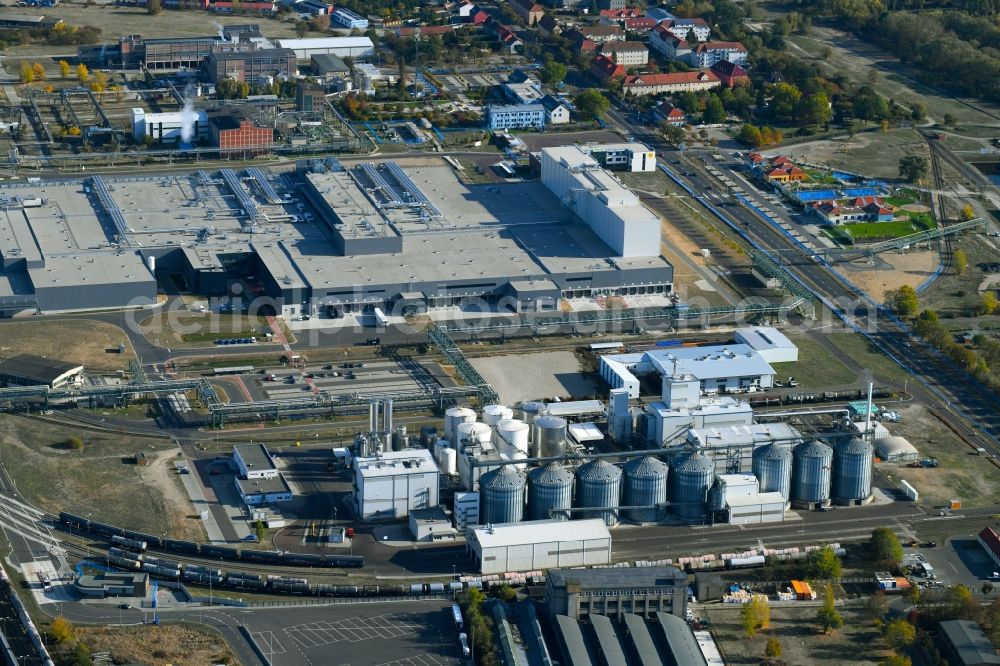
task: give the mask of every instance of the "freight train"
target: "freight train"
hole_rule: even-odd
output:
[[[483,588],[483,582],[475,580],[461,582],[376,585],[350,585],[310,584],[307,578],[256,574],[224,570],[173,561],[115,547],[110,547],[106,559],[107,564],[119,569],[146,572],[152,577],[196,585],[281,594],[348,597],[382,597],[421,596],[448,593],[452,594],[473,588]]]
[[[252,562],[258,564],[272,564],[278,566],[295,566],[325,568],[362,568],[366,560],[363,556],[326,554],[320,555],[272,551],[261,551],[195,543],[146,534],[96,522],[70,513],[61,512],[57,521],[70,532],[86,533],[108,538],[117,549],[141,553],[150,548],[215,559]],[[130,559],[119,552],[111,556]]]

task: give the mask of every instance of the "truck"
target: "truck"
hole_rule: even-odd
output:
[[[457,631],[462,632],[464,629],[464,623],[462,614],[460,606],[457,604],[452,604],[451,609],[453,620]]]
[[[459,641],[462,652],[463,657],[468,658],[471,653],[467,634],[463,633],[459,633]]]

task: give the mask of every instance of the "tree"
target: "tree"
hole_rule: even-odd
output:
[[[994,585],[990,582],[985,582],[981,587],[981,592],[986,598],[994,591]]]
[[[898,289],[886,291],[884,295],[884,305],[899,316],[911,316],[916,314],[919,308],[919,300],[915,290],[910,285],[904,285]]]
[[[588,88],[579,93],[574,99],[574,104],[582,113],[597,118],[606,113],[610,106],[609,100],[599,91],[593,88]]]
[[[866,610],[873,620],[880,620],[889,602],[886,594],[882,590],[878,590],[866,600],[865,605]]]
[[[953,253],[953,258],[956,274],[961,275],[966,272],[968,265],[968,260],[965,251],[961,248],[957,248]]]
[[[74,654],[74,666],[92,666],[93,664],[90,648],[85,642],[82,641],[77,644]]]
[[[892,655],[884,659],[880,664],[880,666],[912,666],[912,662],[909,656]]]
[[[824,589],[824,601],[822,606],[817,612],[817,620],[823,632],[828,633],[832,630],[836,630],[843,626],[844,622],[842,617],[836,609],[834,596],[832,586],[827,584]]]
[[[899,159],[898,167],[900,177],[907,181],[916,183],[921,181],[928,175],[930,166],[928,158],[922,155],[907,155]]]
[[[24,84],[30,84],[34,79],[34,73],[32,68],[30,64],[26,61],[22,61],[20,68],[20,82]]]
[[[766,597],[762,595],[755,595],[749,602],[744,603],[740,611],[740,621],[744,629],[747,638],[753,638],[757,633],[760,630],[768,627],[770,619],[770,611],[768,602]]]
[[[309,31],[309,24],[304,21],[297,21],[294,28],[296,33],[299,38],[303,38]]]
[[[821,126],[826,125],[832,120],[833,114],[829,99],[825,92],[820,91],[803,98],[800,102],[798,108],[798,116],[800,121],[805,124]]]
[[[45,80],[46,76],[46,72],[44,66],[40,63],[32,63],[33,81],[41,81]]]
[[[89,78],[89,71],[86,65],[82,63],[79,63],[76,68],[75,72],[77,78],[80,83],[85,83]]]
[[[92,92],[102,92],[107,89],[108,77],[102,72],[99,71],[95,73],[93,80],[89,85]]]
[[[65,60],[60,60],[58,64],[62,78],[65,79],[69,78],[70,70],[71,68],[69,63]]]
[[[497,596],[500,600],[509,603],[517,600],[517,592],[509,583],[502,583],[497,589]]]
[[[82,450],[85,445],[83,441],[80,437],[74,435],[67,438],[66,443],[69,448],[75,450]]]
[[[833,547],[829,545],[825,545],[821,549],[814,551],[811,557],[813,569],[816,577],[822,579],[840,579],[842,572],[842,564]]]
[[[548,85],[553,85],[562,82],[565,78],[567,74],[567,70],[566,66],[552,59],[547,59],[545,63],[539,71],[539,77],[542,82]]]
[[[783,650],[781,643],[778,639],[773,637],[768,639],[765,646],[765,657],[768,659],[777,659],[782,656]]]
[[[158,15],[163,12],[162,4],[161,0],[147,0],[146,10],[149,15]]]
[[[49,628],[49,632],[57,643],[65,643],[73,640],[75,636],[75,629],[72,623],[64,617],[60,615],[53,620]]]
[[[943,117],[943,124],[948,127],[952,127],[956,125],[957,120],[955,116],[949,113],[945,113]]]
[[[685,133],[682,127],[669,123],[663,122],[659,127],[661,134],[666,141],[676,146],[684,141],[685,137]]]
[[[315,32],[327,32],[330,27],[330,15],[315,15],[311,17],[308,23],[309,29]]]
[[[980,304],[978,311],[980,315],[991,315],[996,313],[1000,304],[994,290],[987,290],[982,294]]]
[[[924,120],[927,114],[927,106],[922,102],[918,101],[911,104],[911,120],[918,122]]]
[[[888,528],[882,527],[873,530],[869,544],[871,548],[873,558],[878,565],[890,568],[897,568],[903,557],[903,548],[894,532]]]
[[[970,203],[966,203],[961,209],[961,213],[963,220],[972,220],[975,216],[975,211],[973,207]]]
[[[702,118],[703,123],[708,124],[716,124],[724,122],[727,116],[726,112],[719,97],[714,94],[710,94],[707,100],[704,112]]]
[[[771,112],[774,117],[792,119],[795,117],[799,102],[802,96],[801,91],[793,85],[783,82],[770,87],[771,99],[769,106]]]
[[[257,519],[255,526],[255,535],[258,543],[262,543],[266,535],[266,528],[262,520]]]
[[[887,644],[896,651],[900,652],[912,645],[916,638],[916,630],[914,626],[904,619],[900,618],[888,622],[885,626],[884,633]]]

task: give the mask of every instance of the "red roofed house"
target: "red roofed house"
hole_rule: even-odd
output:
[[[692,31],[694,40],[701,42],[707,41],[710,34],[710,28],[707,22],[701,18],[693,18],[689,19],[679,18],[667,19],[661,22],[664,27],[680,39],[687,40],[691,38]]]
[[[650,32],[657,24],[655,19],[647,17],[639,17],[635,18],[629,18],[624,20],[624,27],[627,32],[643,33]]]
[[[494,31],[499,41],[507,48],[510,53],[514,53],[518,47],[524,46],[522,42],[514,31],[508,27],[498,23],[497,22]]]
[[[670,59],[682,59],[689,55],[691,51],[686,41],[680,38],[675,35],[661,23],[655,26],[650,34],[649,43],[650,48],[654,49]]]
[[[788,165],[786,166],[772,166],[765,169],[762,175],[763,179],[770,182],[784,183],[793,182],[800,182],[809,178],[804,170],[794,165]]]
[[[749,76],[747,71],[739,65],[724,60],[716,63],[711,67],[711,71],[718,76],[723,85],[730,88],[742,85],[749,85],[750,81]]]
[[[980,544],[993,562],[995,566],[1000,567],[1000,535],[990,527],[985,527],[979,533],[977,539]]]
[[[544,8],[533,0],[510,0],[510,4],[511,8],[529,27],[537,24],[544,14]]]
[[[591,74],[603,82],[607,82],[613,79],[622,78],[626,77],[626,70],[624,66],[615,62],[609,57],[600,53],[593,59],[590,70]]]
[[[720,79],[710,72],[701,71],[697,72],[684,72],[661,74],[642,74],[631,76],[627,76],[623,84],[623,90],[626,95],[653,95],[663,93],[692,92],[713,89],[721,86]]]
[[[623,29],[616,25],[590,25],[588,26],[581,26],[578,30],[585,38],[597,43],[602,43],[610,41],[625,41],[625,34]]]
[[[600,10],[599,19],[599,23],[603,25],[622,25],[625,20],[631,18],[638,18],[643,16],[643,11],[635,8],[626,8],[624,9],[606,9]]]
[[[558,34],[560,31],[559,23],[551,14],[545,14],[537,24],[538,31],[547,36],[552,36]]]
[[[680,109],[667,101],[663,101],[655,107],[652,111],[653,116],[658,123],[665,123],[676,126],[681,126],[687,123],[687,119],[686,114]]]
[[[638,66],[643,66],[649,63],[649,53],[646,45],[640,42],[629,42],[631,41],[619,42],[615,41],[613,42],[607,42],[601,45],[600,54],[609,57],[616,63],[627,67]]]
[[[746,47],[738,42],[716,42],[700,42],[688,55],[688,61],[691,66],[699,68],[707,68],[723,60],[740,65],[747,65],[748,55]]]

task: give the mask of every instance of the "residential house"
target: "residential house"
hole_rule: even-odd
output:
[[[720,42],[700,42],[688,55],[688,61],[691,66],[701,68],[708,68],[721,61],[725,60],[735,64],[742,65],[747,64],[748,54],[746,47],[738,42]]]
[[[508,101],[513,104],[522,105],[538,103],[543,96],[540,86],[531,81],[526,81],[521,83],[505,83],[501,85],[501,92]]]
[[[518,36],[516,32],[507,26],[503,25],[498,22],[494,22],[495,26],[493,31],[499,41],[510,54],[516,53],[519,48],[523,47],[523,42]]]
[[[642,34],[649,33],[657,24],[656,20],[646,17],[639,17],[635,18],[629,18],[624,20],[624,27],[627,32]]]
[[[693,33],[694,41],[703,42],[707,41],[710,33],[710,28],[705,20],[701,18],[670,18],[661,22],[660,25],[680,39],[690,41]]]
[[[619,26],[610,26],[595,24],[597,25],[582,26],[576,30],[586,39],[588,39],[596,44],[600,44],[611,41],[625,41],[625,34],[623,29]]]
[[[799,182],[807,180],[808,176],[805,171],[793,164],[789,165],[769,166],[763,169],[761,173],[761,177],[765,182],[774,183],[782,183]]]
[[[600,54],[609,58],[615,63],[627,67],[643,66],[648,64],[649,58],[649,53],[646,45],[640,42],[632,42],[628,41],[620,42],[615,41],[602,44],[599,50]]]
[[[626,77],[623,86],[624,94],[629,95],[639,96],[646,95],[654,95],[664,93],[693,92],[712,89],[722,86],[719,78],[709,71],[700,71],[698,72],[687,72],[652,74],[641,74]]]
[[[542,103],[526,105],[492,105],[487,107],[487,125],[490,130],[505,129],[544,128],[546,123],[546,110]]]
[[[558,98],[551,95],[547,95],[541,99],[541,103],[545,110],[547,124],[551,125],[564,124],[569,123],[571,119],[571,114],[569,106]]]
[[[666,57],[672,59],[686,59],[691,52],[690,48],[685,40],[678,37],[671,32],[661,23],[655,26],[650,33],[649,42],[649,47],[659,52]]]
[[[580,2],[580,0],[543,0],[546,6],[555,9],[573,10],[576,9]]]
[[[599,16],[599,23],[603,25],[615,25],[624,26],[624,20],[631,18],[636,18],[644,16],[642,10],[634,8],[626,8],[622,9],[611,9],[601,10]]]
[[[711,66],[711,71],[718,77],[724,86],[731,88],[744,85],[749,85],[750,80],[747,71],[739,65],[726,60],[722,60]]]
[[[515,84],[528,83],[541,90],[542,85],[538,78],[534,76],[526,70],[518,68],[512,71],[508,76],[506,82]]]
[[[650,8],[647,8],[645,15],[658,23],[665,20],[677,18],[671,13],[661,7],[654,7]]]
[[[592,60],[590,71],[594,77],[605,83],[614,79],[623,79],[626,75],[626,68],[622,65],[617,63],[611,58],[603,54],[599,54]]]
[[[551,14],[545,14],[537,25],[538,31],[547,36],[553,36],[559,34],[560,30],[561,30],[557,20]]]
[[[621,10],[626,8],[626,0],[598,0],[597,4],[599,9],[606,10]]]
[[[683,111],[668,101],[663,101],[653,108],[652,113],[654,120],[658,123],[665,123],[676,126],[684,126],[687,122],[687,116]]]
[[[530,27],[536,25],[544,14],[544,10],[542,6],[533,0],[510,0],[510,8]]]
[[[886,222],[894,220],[894,213],[892,208],[888,207],[879,199],[875,197],[860,197],[853,200],[844,202],[828,201],[814,204],[812,209],[826,224],[837,225],[853,222]],[[862,201],[867,199],[872,199],[866,202]]]

